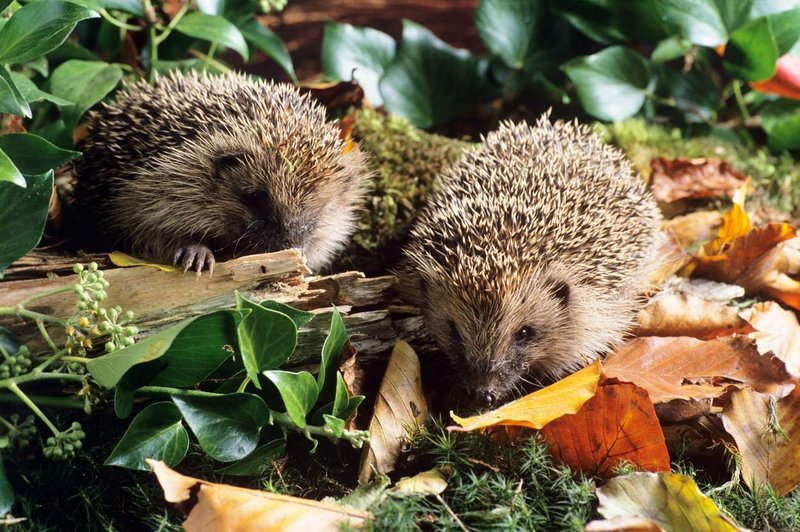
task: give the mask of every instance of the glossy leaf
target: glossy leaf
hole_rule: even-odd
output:
[[[725,50],[723,63],[725,68],[729,73],[746,81],[759,81],[768,79],[774,74],[779,52],[769,19],[761,18],[746,25],[735,31],[731,36]]]
[[[236,297],[237,308],[249,310],[249,314],[242,320],[237,329],[238,343],[247,373],[253,383],[259,388],[258,375],[261,371],[276,368],[285,362],[295,349],[297,341],[297,329],[292,319],[283,313],[268,309],[247,299],[237,292]]]
[[[250,454],[257,446],[261,428],[269,422],[269,411],[263,399],[256,395],[245,393],[233,393],[233,394],[214,396],[193,396],[173,395],[172,399],[197,438],[201,447],[211,458],[221,461],[229,461],[238,460]]]
[[[266,300],[259,303],[264,308],[284,314],[290,318],[298,329],[309,322],[315,315],[314,313],[296,309],[288,305],[272,300]]]
[[[0,279],[4,269],[10,264],[28,252],[36,246],[41,238],[48,215],[48,211],[53,185],[53,171],[44,174],[35,176],[27,176],[27,187],[23,188],[10,182],[0,180]]]
[[[189,440],[186,430],[183,426],[181,413],[175,405],[169,402],[160,402],[148,406],[136,416],[121,439],[103,464],[146,471],[150,469],[145,461],[149,458],[163,461],[171,465],[175,465],[181,461],[188,450]]]
[[[153,383],[163,386],[192,386],[206,376],[232,354],[224,347],[233,343],[233,320],[238,317],[240,311],[230,310],[222,310],[185,320],[180,323],[144,339],[129,347],[93,359],[87,363],[87,369],[98,383],[108,388],[113,388],[128,371],[137,365],[165,358],[166,360],[160,361],[158,378]]]
[[[0,458],[0,515],[4,515],[10,513],[15,501],[15,493],[12,486],[9,481],[7,475],[3,461]]]
[[[317,376],[317,387],[319,391],[319,400],[322,402],[327,402],[334,399],[336,387],[336,376],[338,372],[338,367],[339,357],[347,341],[347,335],[342,317],[338,310],[334,306],[334,310],[331,316],[330,329],[323,345],[319,372]]]
[[[658,0],[655,4],[657,10],[671,31],[685,38],[694,44],[711,47],[726,43],[730,34],[747,20],[754,0],[739,0],[732,2],[725,0]]]
[[[140,17],[144,16],[142,4],[141,0],[104,0],[106,10],[119,10]]]
[[[26,181],[24,177],[9,155],[3,151],[2,146],[0,146],[0,182],[5,181],[20,187],[25,188],[27,185]]]
[[[246,40],[276,62],[289,76],[294,83],[298,82],[293,66],[292,60],[286,45],[278,35],[268,28],[260,23],[254,17],[247,21],[237,26]]]
[[[654,43],[668,36],[661,17],[656,9],[656,4],[661,0],[561,0],[553,5],[570,24],[594,41],[604,44],[629,43]]]
[[[542,18],[544,4],[536,0],[481,0],[476,11],[476,25],[480,38],[491,52],[502,59],[505,64],[514,69],[532,70],[547,53],[539,48],[536,37],[540,30],[539,26]]]
[[[372,28],[355,26],[327,21],[324,30],[321,54],[322,69],[326,75],[336,80],[347,81],[353,79],[363,88],[367,100],[376,108],[384,104],[379,88],[379,79],[394,58],[396,51],[396,44],[393,38],[382,32]]]
[[[50,88],[53,95],[74,103],[70,106],[60,106],[60,110],[66,129],[70,133],[81,117],[88,109],[103,98],[116,87],[122,76],[122,71],[119,66],[97,61],[69,60],[55,69],[50,78]]]
[[[762,125],[768,136],[767,141],[770,148],[778,151],[800,149],[800,101],[780,99],[769,103],[762,111]]]
[[[72,105],[72,102],[62,98],[57,97],[40,89],[26,76],[17,72],[11,72],[10,74],[13,81],[22,97],[29,103],[45,100],[60,106],[67,106]]]
[[[0,31],[0,64],[23,63],[37,58],[57,48],[67,37],[79,21],[98,16],[88,9],[75,3],[58,0],[49,0],[26,4],[16,12]]]
[[[778,13],[772,14],[766,17],[770,24],[775,40],[778,49],[779,55],[787,54],[798,41],[800,38],[800,6],[796,5],[796,9],[786,10]]]
[[[46,140],[36,135],[27,133],[13,133],[0,136],[0,149],[8,155],[20,171],[25,175],[42,174],[51,169],[55,169],[80,155],[80,152],[58,148]]]
[[[198,12],[190,12],[180,20],[175,28],[178,32],[193,38],[214,42],[235,50],[246,62],[249,58],[249,51],[244,36],[232,23],[222,17]]]
[[[311,411],[317,401],[318,391],[317,385],[313,375],[305,371],[295,373],[281,370],[270,370],[263,373],[277,388],[283,401],[287,413],[295,424],[301,429],[306,427],[306,417]]]
[[[397,55],[380,80],[379,87],[386,108],[391,112],[405,117],[415,126],[425,128],[445,123],[459,116],[472,106],[486,99],[486,91],[481,63],[466,50],[452,48],[419,24],[406,20],[403,24],[403,40]]]
[[[261,474],[265,467],[269,467],[270,461],[275,460],[281,457],[285,454],[286,444],[286,439],[281,438],[269,442],[260,446],[248,455],[240,460],[226,467],[217,470],[220,474],[235,476],[253,476]]]
[[[636,114],[644,104],[651,77],[649,63],[640,55],[626,47],[614,46],[590,56],[576,58],[564,64],[562,68],[575,86],[579,99],[587,113],[602,120],[612,121],[628,118]]]
[[[17,86],[11,74],[6,67],[0,64],[0,113],[6,113],[13,114],[18,116],[31,117],[31,110],[29,104]]]

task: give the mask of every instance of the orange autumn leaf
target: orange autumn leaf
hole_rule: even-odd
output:
[[[787,98],[796,99],[800,99],[800,57],[787,54],[780,57],[777,62],[775,74],[770,79],[763,81],[751,83],[750,86],[757,91],[774,94]]]
[[[338,531],[344,526],[351,528],[361,528],[368,517],[368,513],[333,504],[233,486],[208,482],[179,474],[160,461],[147,460],[161,485],[167,501],[177,504],[186,517],[182,527],[188,532],[208,530],[232,531],[266,530],[292,532],[323,531]]]
[[[770,413],[772,399],[768,396],[749,389],[743,389],[732,394],[731,400],[724,410],[722,419],[725,428],[733,437],[741,455],[742,478],[750,488],[767,482],[781,495],[787,494],[800,484],[800,389],[796,388],[792,393],[774,404],[774,414]]]
[[[662,225],[662,229],[675,236],[680,243],[684,248],[714,239],[716,236],[717,231],[723,220],[723,214],[718,211],[696,211],[667,220]]]
[[[601,373],[601,364],[596,360],[593,364],[551,385],[511,402],[492,411],[475,416],[462,418],[450,412],[452,418],[461,427],[451,426],[447,430],[460,431],[468,431],[500,425],[510,425],[538,429],[563,415],[576,413],[587,400],[594,396]]]
[[[716,159],[670,159],[663,157],[657,157],[651,161],[651,192],[656,199],[665,203],[669,203],[682,199],[703,199],[731,195],[734,191],[747,177],[733,168],[729,163]]]
[[[634,383],[646,389],[655,404],[678,399],[697,399],[718,397],[730,386],[750,385],[761,391],[781,396],[794,384],[782,361],[772,356],[761,356],[750,338],[740,336],[731,336],[705,341],[689,337],[650,337],[636,338],[624,344],[608,356],[604,364],[604,371],[607,376]]]
[[[577,413],[561,417],[547,424],[540,432],[549,446],[550,452],[555,458],[567,464],[574,470],[602,478],[609,478],[615,475],[615,468],[625,462],[632,463],[638,470],[655,471],[670,471],[670,461],[662,431],[652,403],[646,390],[629,383],[608,382],[599,386],[595,395],[585,403]]]
[[[711,301],[689,294],[676,293],[654,296],[637,315],[638,326],[634,332],[636,336],[689,336],[701,339],[709,339],[733,334],[750,332],[754,329],[746,320],[739,315],[739,309],[718,301]]]

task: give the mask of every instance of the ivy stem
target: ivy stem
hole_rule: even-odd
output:
[[[67,398],[40,396],[28,396],[30,400],[39,405],[63,408],[70,408],[79,410],[83,410],[85,405],[84,402]],[[18,396],[9,394],[0,393],[0,403],[13,403],[18,404],[23,403]]]
[[[53,372],[43,373],[36,373],[32,372],[25,374],[0,380],[0,388],[6,388],[11,389],[13,385],[15,388],[17,385],[29,382],[49,380],[61,380],[77,382],[83,382],[85,377],[81,375],[66,374]]]
[[[741,80],[735,78],[732,83],[732,87],[737,105],[740,113],[744,121],[746,122],[750,120],[751,116],[746,106],[741,89]]]
[[[61,293],[68,292],[72,290],[72,286],[67,286],[63,287],[60,287],[45,291],[37,293],[25,299],[18,304],[19,307],[25,307],[34,301],[54,295]]]
[[[66,327],[68,321],[58,318],[26,309],[18,305],[15,307],[0,307],[0,315],[13,315],[34,320],[41,320],[44,322],[49,322]]]
[[[274,411],[270,411],[274,423],[291,430],[302,432],[310,439],[310,436],[324,437],[329,439],[334,442],[340,439],[346,439],[354,448],[359,448],[369,439],[369,435],[368,431],[357,430],[353,431],[345,429],[342,434],[342,438],[338,438],[333,432],[331,428],[325,425],[321,426],[307,425],[303,428],[298,427],[288,414]]]
[[[30,373],[35,374],[40,373],[46,368],[61,357],[66,353],[66,348],[58,351],[46,359],[32,370]]]
[[[249,376],[245,376],[245,377],[240,385],[236,391],[240,393],[244,391],[249,383],[250,384],[251,380]]]
[[[83,364],[86,364],[92,360],[92,359],[87,357],[71,356],[62,356],[61,355],[60,360],[67,362],[75,362]]]
[[[58,348],[51,338],[44,325],[44,323],[41,319],[37,319],[36,322],[37,327],[41,335],[50,348],[52,349],[54,353],[58,353]]]
[[[4,426],[10,431],[14,430],[16,427],[2,416],[0,416],[0,423]],[[14,396],[15,399],[19,399],[17,398]]]
[[[228,73],[232,71],[230,68],[219,61],[208,56],[197,50],[192,48],[188,51],[190,55],[202,60],[209,65],[213,67],[219,71],[224,73]]]
[[[156,41],[156,45],[160,45],[170,35],[172,31],[177,25],[186,13],[189,7],[189,2],[184,3],[180,10],[170,22],[163,30],[161,34],[155,37]]]
[[[61,432],[59,430],[39,408],[17,385],[15,382],[12,382],[6,387],[10,390],[31,410],[39,417],[46,426],[50,429],[54,436],[58,436]]]
[[[116,27],[130,31],[141,31],[143,28],[139,26],[129,24],[120,20],[111,15],[106,9],[102,8],[97,11],[101,16],[104,19]]]
[[[161,397],[174,395],[196,397],[218,397],[223,394],[198,390],[189,390],[177,388],[156,386],[144,386],[137,389],[136,394],[137,396],[141,395]]]

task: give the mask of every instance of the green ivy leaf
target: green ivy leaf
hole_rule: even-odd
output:
[[[113,388],[132,367],[159,359],[158,374],[151,384],[163,386],[189,386],[197,383],[219,366],[231,353],[225,348],[234,342],[233,322],[239,317],[240,311],[232,310],[221,310],[204,315],[187,319],[152,336],[146,338],[129,347],[93,359],[87,363],[87,369],[98,383],[108,388]]]
[[[379,81],[379,87],[386,108],[391,112],[406,117],[415,127],[426,128],[445,123],[461,115],[472,106],[487,99],[488,94],[485,82],[485,65],[466,50],[453,48],[442,41],[426,28],[409,20],[403,20],[403,41],[396,56]]]
[[[323,414],[323,418],[326,426],[328,426],[337,438],[341,438],[344,433],[345,427],[345,421],[334,416],[326,414]]]
[[[317,376],[317,387],[319,391],[318,399],[322,402],[327,402],[334,399],[336,387],[336,376],[338,372],[338,360],[347,341],[347,335],[341,315],[335,307],[331,316],[329,332],[323,345],[319,372]]]
[[[249,51],[244,36],[231,22],[219,16],[196,12],[192,12],[185,15],[174,28],[179,32],[190,37],[217,43],[235,50],[246,62],[249,58]]]
[[[318,394],[318,389],[314,376],[305,371],[295,373],[281,370],[270,370],[263,373],[277,388],[282,398],[288,414],[295,424],[302,429],[306,427],[306,417],[316,403]]]
[[[288,305],[272,300],[266,300],[259,303],[264,308],[284,314],[290,318],[298,329],[309,322],[316,314],[309,312],[296,309]]]
[[[591,39],[602,44],[629,43],[653,43],[669,36],[655,5],[661,0],[561,0],[553,3],[553,7],[574,27]]]
[[[625,47],[612,46],[590,56],[578,57],[564,64],[562,68],[575,86],[579,99],[587,113],[602,120],[610,121],[628,118],[636,114],[644,103],[651,76],[649,64],[641,55]]]
[[[687,40],[677,36],[673,36],[659,42],[650,57],[651,61],[657,63],[670,61],[682,57],[692,49],[692,44]]]
[[[182,423],[182,416],[180,410],[173,404],[169,402],[160,402],[148,406],[136,416],[123,436],[104,463],[104,465],[112,465],[135,470],[150,471],[149,465],[144,461],[149,458],[163,461],[171,466],[178,464],[183,458],[188,450],[189,440],[187,432]]]
[[[659,13],[671,31],[687,39],[694,44],[709,47],[714,47],[727,42],[729,34],[747,21],[753,0],[658,0],[655,5]]]
[[[770,23],[778,50],[778,56],[788,53],[800,38],[800,8],[797,8],[769,15],[765,17]]]
[[[273,60],[287,73],[293,82],[298,83],[290,54],[286,45],[280,37],[268,28],[259,23],[255,18],[251,17],[237,26],[246,40]]]
[[[238,309],[245,309],[251,312],[242,320],[237,329],[238,342],[244,365],[251,380],[260,390],[258,375],[261,371],[278,367],[285,362],[295,349],[297,341],[297,329],[292,319],[283,313],[268,309],[243,297],[240,293],[236,292],[236,304]]]
[[[384,105],[379,89],[379,79],[395,56],[396,43],[392,37],[380,31],[366,27],[359,27],[326,20],[324,30],[321,53],[322,71],[328,76],[338,80],[349,81],[354,78],[363,89],[366,97],[373,106],[378,107]]]
[[[0,64],[23,63],[37,58],[57,48],[68,36],[79,21],[99,16],[87,8],[74,3],[57,0],[48,0],[26,4],[16,12],[0,31]]]
[[[250,454],[257,446],[261,428],[269,422],[269,411],[265,402],[259,396],[247,393],[233,393],[233,394],[214,396],[187,396],[173,395],[172,400],[177,405],[190,428],[197,438],[202,449],[213,459],[225,462],[241,459]]]
[[[46,140],[36,135],[27,133],[12,133],[0,136],[0,150],[4,151],[11,159],[19,170],[25,175],[42,174],[49,170],[54,169],[79,156],[80,152],[58,148]],[[2,179],[2,173],[0,173],[0,179]]]
[[[144,16],[141,0],[105,0],[105,6],[107,10],[119,10],[140,17]]]
[[[1,456],[0,459],[0,515],[4,515],[10,513],[15,501],[15,492],[8,479],[4,465]]]
[[[5,66],[0,65],[0,113],[10,113],[18,116],[31,117],[31,110],[29,104],[14,81],[10,73]]]
[[[767,142],[770,148],[777,151],[800,149],[800,100],[778,99],[767,105],[761,113],[762,125],[767,134]]]
[[[0,180],[0,280],[3,271],[7,266],[28,252],[36,246],[41,238],[47,218],[50,199],[53,186],[53,171],[41,175],[27,176],[27,187],[23,188],[10,182]]]
[[[536,37],[539,33],[544,6],[539,0],[481,0],[476,11],[476,25],[480,38],[491,52],[502,59],[505,64],[514,69],[533,70],[546,59],[547,53],[536,43]]]
[[[760,18],[736,30],[731,36],[723,58],[723,65],[730,74],[746,81],[760,81],[770,78],[774,74],[778,57],[778,47],[768,18]]]
[[[29,78],[22,74],[15,72],[11,72],[10,75],[20,94],[27,102],[31,103],[45,100],[60,106],[67,106],[72,105],[72,102],[55,96],[39,89]]]
[[[217,470],[218,473],[233,476],[253,476],[260,475],[268,465],[272,461],[281,457],[285,454],[286,442],[286,438],[278,438],[258,447],[254,451],[244,458],[226,467]]]
[[[58,67],[52,74],[50,80],[50,88],[54,96],[70,101],[73,105],[59,107],[66,129],[70,134],[81,117],[88,109],[103,98],[116,87],[122,77],[122,71],[119,66],[97,61],[69,60]]]
[[[663,65],[662,77],[668,88],[677,108],[684,113],[684,119],[689,123],[706,123],[712,121],[720,105],[721,97],[720,91],[706,70],[692,70],[686,73],[671,65]]]
[[[13,184],[19,187],[25,188],[27,185],[24,177],[9,155],[4,152],[1,145],[0,148],[0,182],[5,181]]]

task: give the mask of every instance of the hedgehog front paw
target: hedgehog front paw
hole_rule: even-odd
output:
[[[183,247],[177,250],[174,257],[174,264],[184,267],[184,273],[191,269],[195,270],[198,277],[200,276],[203,269],[207,267],[212,277],[215,263],[215,259],[212,251],[207,247],[201,244],[194,244]]]

